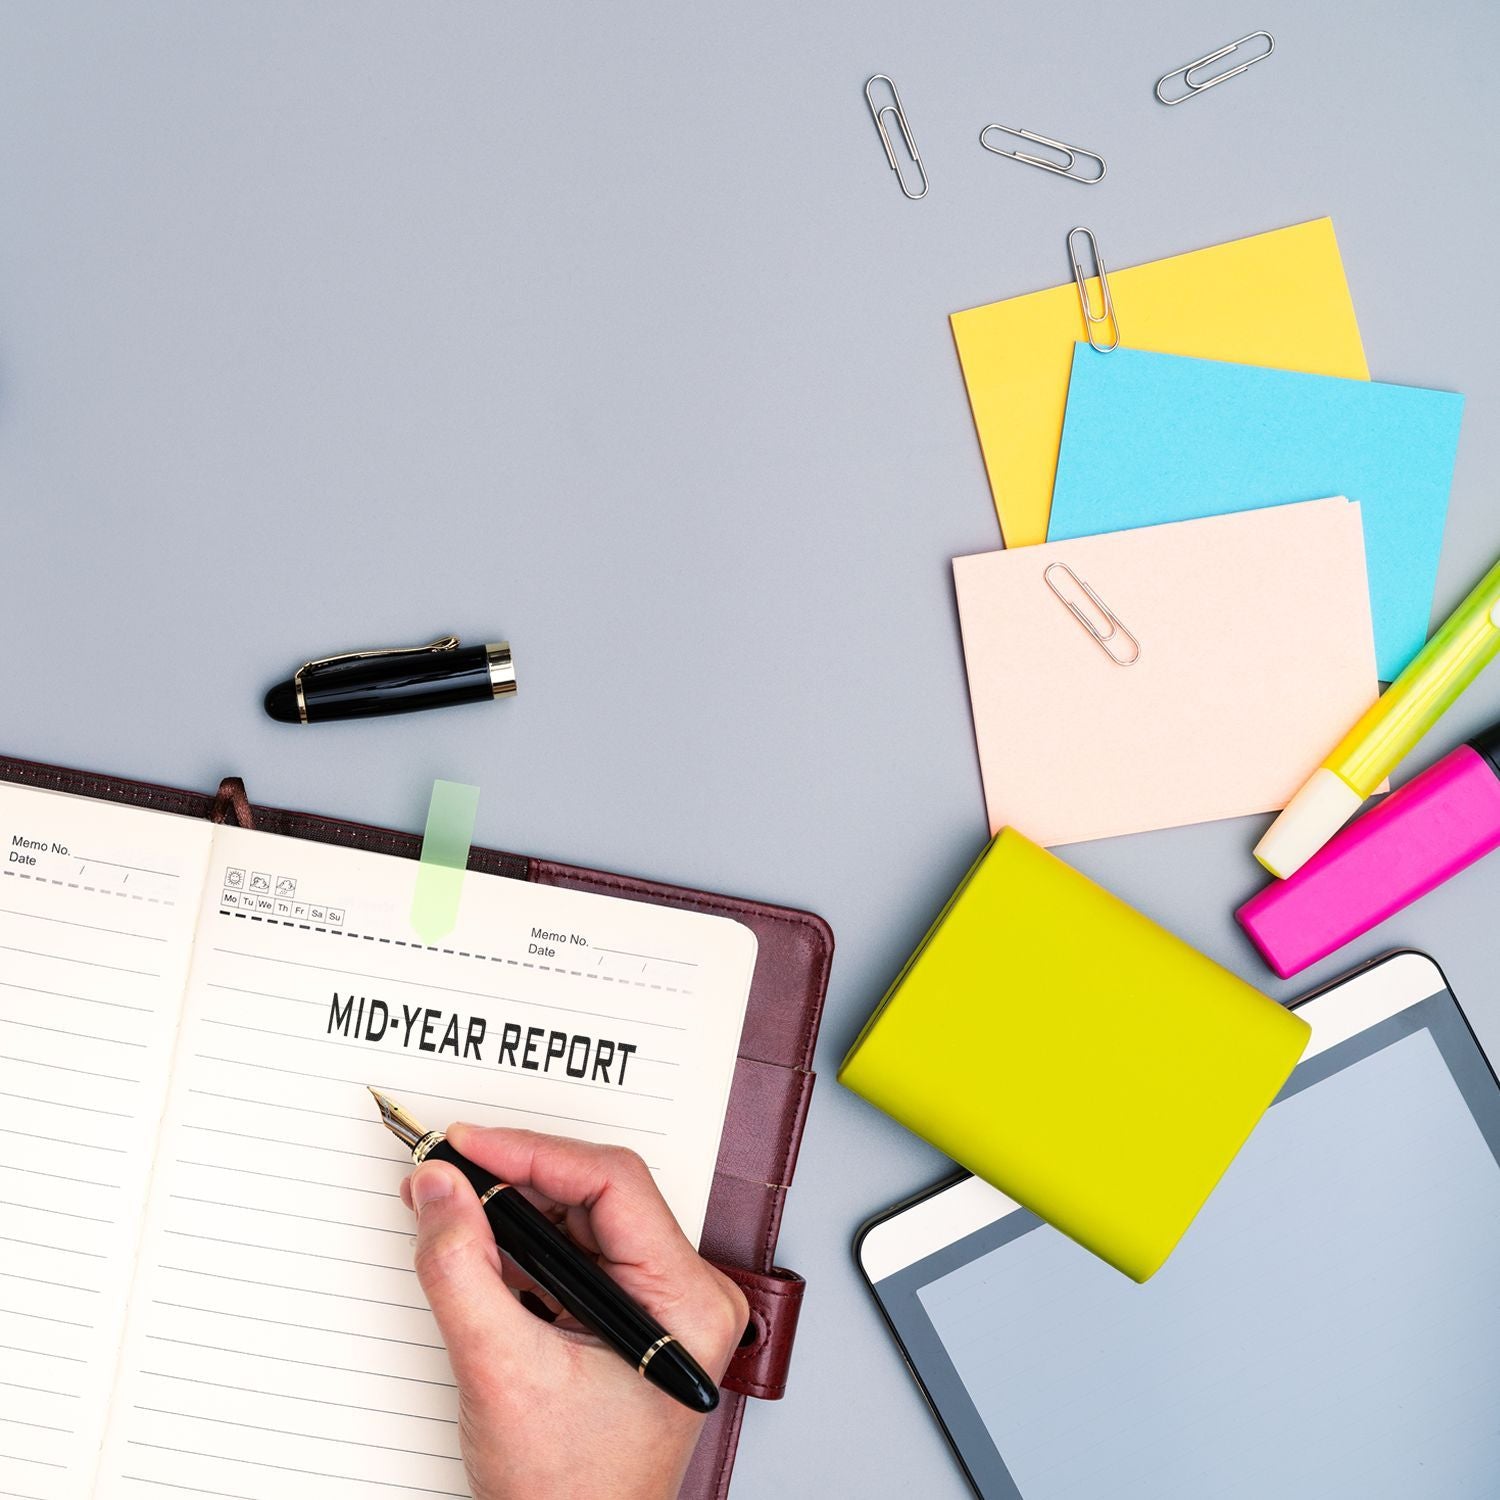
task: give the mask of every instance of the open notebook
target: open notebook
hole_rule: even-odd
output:
[[[689,1236],[702,1229],[756,951],[754,934],[730,919],[470,872],[455,929],[435,947],[417,942],[408,919],[416,867],[409,861],[27,788],[0,785],[0,1333],[0,1494],[35,1500],[182,1494],[244,1497],[466,1496],[449,1365],[410,1266],[411,1221],[394,1193],[408,1163],[373,1115],[366,1083],[388,1092],[436,1126],[460,1117],[625,1144],[641,1152]]]

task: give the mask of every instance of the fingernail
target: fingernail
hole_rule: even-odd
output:
[[[434,1167],[417,1170],[410,1181],[413,1201],[419,1213],[422,1208],[450,1196],[452,1192],[452,1184],[449,1174]]]

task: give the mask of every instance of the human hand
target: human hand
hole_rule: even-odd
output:
[[[500,1254],[475,1192],[454,1166],[429,1160],[401,1184],[402,1199],[417,1215],[416,1271],[443,1335],[459,1391],[461,1446],[475,1500],[668,1500],[676,1496],[704,1420],[644,1380],[616,1353],[564,1313],[550,1324],[520,1304],[516,1292],[542,1296],[535,1284]],[[642,1159],[633,1152],[524,1131],[455,1124],[444,1133],[456,1151],[518,1188],[586,1250],[597,1255],[602,1269],[681,1342],[716,1382],[721,1379],[748,1320],[748,1305],[737,1287],[698,1255],[675,1221]]]

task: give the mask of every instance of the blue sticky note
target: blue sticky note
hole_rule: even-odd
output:
[[[1075,348],[1048,533],[1051,541],[1332,496],[1343,496],[1361,503],[1379,677],[1391,681],[1426,640],[1464,400],[1451,393],[1123,349],[1103,355],[1080,343]]]

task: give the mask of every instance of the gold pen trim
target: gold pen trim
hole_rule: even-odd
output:
[[[638,1373],[644,1376],[646,1368],[656,1353],[668,1343],[676,1342],[674,1336],[667,1334],[655,1341],[647,1350],[638,1364]]]
[[[510,1183],[497,1183],[484,1193],[479,1200],[481,1206],[485,1205],[494,1196],[510,1187]]]
[[[486,643],[486,660],[493,699],[515,694],[517,689],[515,668],[510,645],[505,642]]]
[[[435,1147],[446,1139],[444,1132],[437,1130],[429,1132],[420,1139],[412,1149],[412,1157],[414,1164],[421,1164]]]

